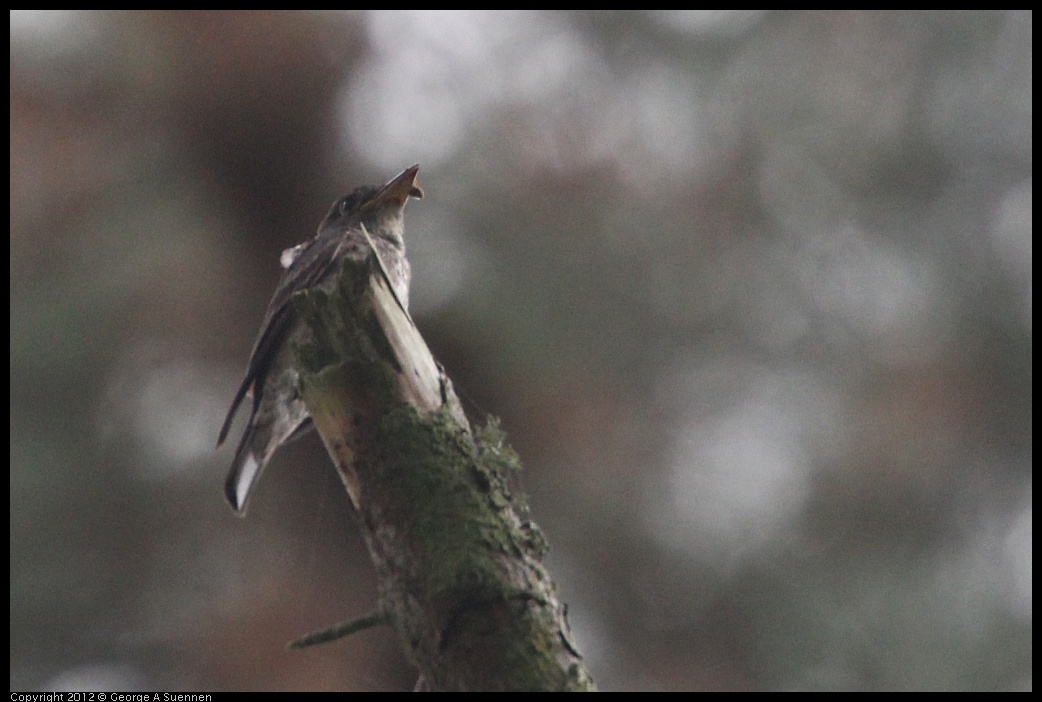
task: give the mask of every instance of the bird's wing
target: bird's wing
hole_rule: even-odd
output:
[[[295,319],[295,312],[290,301],[293,293],[315,286],[330,269],[337,259],[338,242],[336,238],[319,236],[307,243],[284,273],[267,308],[261,330],[252,351],[245,376],[237,391],[220,431],[217,446],[223,444],[239,406],[249,390],[253,392],[253,405],[250,417],[257,411],[263,391],[264,379]]]
[[[396,291],[395,286],[385,265],[378,249],[364,224],[360,224],[360,229],[366,240],[369,251],[374,258],[381,274],[387,284],[399,307],[403,311],[410,323],[415,324],[412,319],[406,306]]]

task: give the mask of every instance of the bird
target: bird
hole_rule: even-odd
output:
[[[404,229],[404,208],[410,198],[423,198],[423,191],[416,179],[419,166],[414,164],[382,186],[360,186],[334,203],[311,240],[282,252],[281,263],[285,270],[269,303],[245,373],[219,433],[217,448],[224,443],[240,406],[247,395],[252,395],[249,418],[225,482],[225,495],[234,512],[244,517],[250,495],[264,468],[279,447],[305,434],[313,427],[308,411],[300,395],[298,373],[291,348],[310,338],[310,332],[295,310],[291,297],[296,292],[322,285],[334,279],[344,258],[364,262],[376,251],[380,269],[407,315],[411,269],[405,254]]]

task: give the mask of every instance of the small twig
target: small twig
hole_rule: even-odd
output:
[[[335,625],[331,627],[308,634],[287,644],[287,649],[296,650],[336,640],[366,629],[390,623],[388,615],[379,610]]]

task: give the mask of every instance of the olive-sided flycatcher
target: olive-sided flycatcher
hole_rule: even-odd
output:
[[[345,258],[364,262],[376,250],[395,295],[407,312],[411,272],[405,254],[403,209],[410,197],[421,198],[423,194],[416,180],[419,167],[414,164],[382,187],[368,186],[359,187],[336,202],[320,225],[316,237],[283,253],[282,262],[286,269],[269,304],[243,380],[233,400],[219,435],[218,447],[224,442],[238,408],[247,394],[252,394],[252,405],[247,426],[237,449],[225,486],[226,498],[237,513],[244,514],[251,489],[277,448],[311,429],[311,419],[299,393],[299,379],[291,347],[307,339],[309,332],[295,310],[290,297],[296,292],[322,284],[335,276]]]

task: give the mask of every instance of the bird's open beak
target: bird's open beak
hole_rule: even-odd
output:
[[[418,163],[405,170],[387,183],[373,199],[367,204],[367,208],[373,207],[392,202],[402,209],[410,196],[418,199],[423,197],[423,191],[416,180],[419,167]]]

